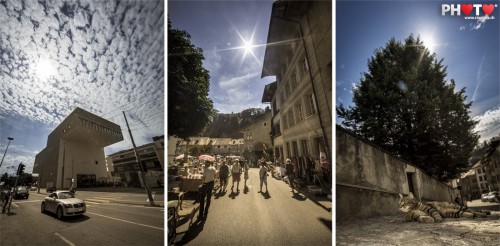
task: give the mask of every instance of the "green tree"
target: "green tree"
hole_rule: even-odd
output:
[[[209,72],[201,65],[204,58],[202,49],[197,47],[191,43],[189,34],[185,31],[172,28],[171,21],[168,19],[168,126],[168,135],[175,136],[185,139],[191,136],[195,136],[203,130],[214,114],[213,103],[208,97],[210,81]]]
[[[340,104],[337,108],[337,113],[343,120],[343,125],[369,140],[420,167],[429,174],[441,181],[447,181],[454,178],[467,169],[470,154],[477,142],[479,137],[473,130],[477,122],[470,117],[469,113],[472,102],[466,103],[465,88],[455,91],[455,83],[452,78],[448,84],[445,80],[447,68],[442,65],[443,59],[439,60],[425,48],[421,40],[411,35],[403,42],[396,41],[393,37],[384,48],[375,49],[374,56],[368,60],[368,72],[363,73],[359,86],[353,89],[354,94],[353,98],[354,106],[347,108]]]

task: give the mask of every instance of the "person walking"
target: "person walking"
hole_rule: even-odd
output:
[[[3,198],[4,198],[3,203],[2,213],[5,213],[6,211],[7,204],[9,203],[9,199],[11,198],[11,190],[10,186],[7,186],[7,188],[5,194]]]
[[[267,181],[268,171],[267,167],[265,162],[261,162],[261,167],[259,171],[260,181],[260,193],[262,193],[262,187],[264,183],[266,187],[266,193],[268,193]]]
[[[249,180],[249,173],[248,175],[249,168],[247,163],[243,163],[244,177],[244,190],[248,190],[247,183],[248,178]]]
[[[237,192],[239,192],[239,185],[241,173],[241,166],[239,162],[239,159],[236,159],[232,167],[232,188],[231,188],[233,193],[234,191],[233,192],[234,185],[235,180],[237,183]]]
[[[285,166],[286,174],[288,178],[289,184],[291,188],[291,191],[294,192],[293,184],[294,176],[294,166],[289,158],[287,158]]]
[[[208,162],[204,169],[203,178],[203,183],[199,191],[200,193],[200,208],[199,212],[198,219],[203,219],[207,217],[209,208],[211,202],[212,192],[214,188],[214,184],[216,173],[216,169],[212,166],[213,162]],[[205,198],[206,200],[206,206],[205,203]]]
[[[221,164],[219,173],[220,185],[220,192],[225,191],[226,191],[228,175],[229,175],[229,166],[227,166],[225,161],[222,161],[222,166]]]

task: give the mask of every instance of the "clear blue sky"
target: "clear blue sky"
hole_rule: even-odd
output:
[[[107,154],[132,147],[121,110],[126,111],[137,146],[153,141],[151,137],[164,135],[164,25],[166,21],[163,1],[96,1],[92,0],[39,2],[35,1],[17,1],[13,0],[0,3],[0,149],[2,158],[10,135],[14,137],[0,170],[0,175],[6,172],[13,175],[18,164],[22,161],[26,166],[26,171],[31,173],[35,157],[46,145],[47,137],[62,120],[77,107],[94,113],[120,125],[125,140],[104,149]]]
[[[191,36],[191,41],[194,45],[203,49],[205,58],[204,66],[210,73],[210,91],[209,96],[213,100],[215,109],[222,113],[240,112],[245,109],[253,107],[263,108],[270,105],[261,103],[264,86],[269,83],[275,81],[274,76],[261,78],[262,64],[267,37],[273,0],[251,1],[212,1],[168,1],[168,15],[174,28],[187,31]],[[251,50],[246,52],[243,48],[245,41],[252,44]]]
[[[342,103],[346,105],[352,105],[352,89],[354,85],[360,83],[361,73],[367,71],[367,61],[374,53],[375,49],[382,47],[393,37],[402,41],[412,33],[423,38],[424,44],[437,54],[437,60],[444,58],[443,64],[447,67],[447,81],[454,79],[458,90],[465,86],[468,101],[472,100],[471,116],[480,121],[476,129],[482,135],[482,140],[486,140],[500,133],[500,66],[499,62],[500,54],[500,29],[499,25],[500,19],[499,10],[497,6],[491,14],[495,19],[482,22],[477,20],[466,20],[463,13],[459,16],[441,15],[442,4],[458,4],[458,1],[336,1],[336,53],[336,103]],[[499,1],[481,1],[480,3],[498,5]],[[468,16],[476,16],[474,11]],[[486,15],[480,10],[480,16]]]

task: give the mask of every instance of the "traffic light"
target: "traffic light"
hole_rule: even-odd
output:
[[[24,174],[25,165],[21,163],[20,163],[18,167],[16,175],[17,174],[19,176],[23,174]]]

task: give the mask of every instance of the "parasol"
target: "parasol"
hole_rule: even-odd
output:
[[[216,159],[212,156],[208,155],[201,155],[200,157],[199,155],[199,160],[209,161],[214,162],[215,160]]]

